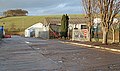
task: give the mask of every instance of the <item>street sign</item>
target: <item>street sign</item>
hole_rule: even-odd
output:
[[[87,35],[88,30],[86,29],[84,29],[83,31],[84,33],[85,38]]]

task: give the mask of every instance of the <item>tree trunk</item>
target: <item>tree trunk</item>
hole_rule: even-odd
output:
[[[106,44],[107,44],[107,43],[108,31],[107,32],[108,28],[107,30],[104,26],[103,29],[103,42],[101,43]]]
[[[113,41],[111,42],[115,43],[115,29],[113,29]]]
[[[91,32],[91,26],[89,26],[88,37],[88,41],[92,41]]]

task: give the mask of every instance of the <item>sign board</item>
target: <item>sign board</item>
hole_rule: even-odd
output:
[[[72,40],[81,41],[86,41],[87,39],[87,30],[80,30],[82,31],[78,30],[74,30],[73,33],[74,31],[73,35]]]
[[[85,38],[87,37],[88,30],[86,29],[83,30]]]

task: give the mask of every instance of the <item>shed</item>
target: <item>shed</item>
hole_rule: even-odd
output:
[[[49,26],[45,25],[41,23],[37,23],[31,26],[26,29],[25,30],[25,37],[38,37],[45,38],[49,38],[48,32],[49,34],[48,30],[49,32]]]
[[[69,26],[68,30],[69,28],[68,36],[71,37],[72,40],[80,40],[82,39],[78,39],[82,37],[83,38],[87,38],[86,34],[87,36],[87,27],[86,29],[87,25],[86,22],[89,20],[86,18],[75,17],[71,17],[70,19],[69,17]],[[49,28],[53,29],[51,30],[53,31],[49,30],[49,32],[53,33],[52,35],[54,35],[55,37],[54,33],[61,33],[60,32],[61,18],[59,17],[46,17],[44,21],[44,24],[49,24]],[[58,36],[59,36],[59,34],[55,34]],[[50,35],[51,37],[51,34],[48,35]]]

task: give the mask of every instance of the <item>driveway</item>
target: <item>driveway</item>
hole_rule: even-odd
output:
[[[57,40],[45,40],[37,38],[26,38],[18,36],[14,36],[11,38],[3,39],[1,43],[0,41],[0,71],[120,71],[120,54],[116,53],[113,53],[98,49],[92,48],[87,48],[82,46],[78,46],[66,44],[61,43],[61,41]]]

